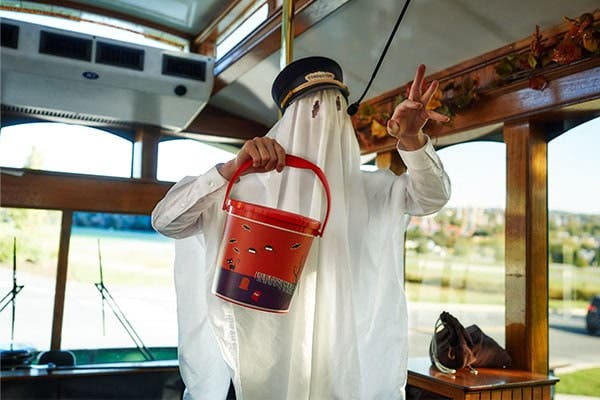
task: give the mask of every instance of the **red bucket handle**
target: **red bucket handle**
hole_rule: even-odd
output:
[[[312,170],[320,180],[325,190],[327,202],[327,207],[325,217],[320,230],[316,234],[321,237],[329,218],[331,201],[330,190],[326,177],[320,168],[314,164],[302,158],[287,154],[285,157],[285,164],[288,166],[299,168]],[[233,185],[238,179],[243,172],[251,166],[253,160],[249,159],[240,166],[234,173],[229,181],[222,208],[226,210],[227,203],[229,199],[229,195]]]

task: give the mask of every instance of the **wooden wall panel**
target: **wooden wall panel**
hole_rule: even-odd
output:
[[[18,207],[40,209],[74,210],[138,214],[150,214],[155,205],[165,194],[173,183],[117,178],[112,178],[73,174],[46,173],[37,171],[3,169],[0,178],[1,207]]]
[[[57,267],[54,298],[54,303],[50,350],[60,350],[62,334],[62,328],[66,287],[66,282],[68,266],[68,259],[73,213],[70,209],[62,212],[62,216],[59,247],[57,263]]]
[[[507,153],[507,187],[505,244],[506,282],[506,347],[513,360],[513,368],[544,374],[548,374],[548,284],[547,201],[547,144],[542,127],[528,121],[505,125],[504,131]]]

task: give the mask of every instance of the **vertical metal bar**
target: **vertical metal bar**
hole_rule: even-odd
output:
[[[60,350],[62,334],[62,326],[64,309],[66,282],[67,276],[69,248],[73,213],[72,210],[63,210],[62,217],[57,267],[55,289],[54,305],[51,340],[50,350]]]
[[[293,57],[294,26],[293,22],[294,16],[294,0],[284,0],[282,7],[281,41],[281,46],[280,69],[282,69],[292,61]]]

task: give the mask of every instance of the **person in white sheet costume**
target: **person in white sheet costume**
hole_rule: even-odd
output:
[[[397,106],[387,126],[388,133],[398,139],[398,149],[408,171],[399,177],[388,170],[365,172],[360,171],[360,151],[347,108],[347,88],[342,82],[342,73],[337,63],[325,57],[311,57],[296,61],[285,68],[274,81],[272,94],[283,115],[266,136],[247,141],[235,158],[199,176],[187,176],[174,185],[153,211],[152,218],[154,229],[176,240],[175,279],[178,309],[180,370],[186,387],[184,399],[225,399],[231,378],[238,400],[256,400],[403,399],[407,373],[407,314],[403,280],[403,240],[410,215],[425,215],[438,211],[450,197],[450,182],[428,138],[421,129],[428,119],[447,121],[445,116],[426,110],[425,106],[438,86],[436,81],[423,90],[424,65],[419,66],[408,99]],[[226,215],[221,208],[228,180],[244,161],[252,159],[253,165],[233,187],[232,198],[289,211],[322,220],[326,205],[321,184],[311,171],[283,166],[286,153],[304,158],[319,166],[326,175],[331,191],[331,215],[322,238],[315,238],[287,314],[277,314],[254,310],[224,301],[211,292]]]

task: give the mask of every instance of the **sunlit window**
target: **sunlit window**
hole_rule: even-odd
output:
[[[176,139],[161,142],[158,147],[158,155],[157,178],[164,181],[177,181],[186,176],[195,176],[204,173],[217,164],[228,161],[234,157],[238,149],[229,145],[209,144],[189,139]]]
[[[269,8],[266,2],[255,11],[243,22],[222,40],[218,42],[216,49],[216,58],[219,59],[226,54],[241,41],[245,38],[267,18]]]
[[[162,356],[154,353],[156,347],[175,347],[177,343],[177,329],[175,297],[172,266],[174,257],[172,240],[158,234],[151,228],[149,216],[106,213],[74,212],[69,257],[69,271],[67,283],[62,341],[62,347],[73,350],[111,348],[130,349],[126,356],[118,357],[122,361],[139,361],[157,359]]]
[[[594,300],[600,293],[600,185],[598,149],[600,145],[600,117],[574,128],[551,141],[548,146],[548,190],[549,218],[548,222],[549,270],[549,355],[550,367],[561,380],[556,386],[556,392],[598,397],[600,393],[598,385],[572,385],[570,381],[583,382],[596,379],[598,369],[592,369],[598,362],[597,353],[585,350],[597,348],[600,332],[600,297]]]
[[[423,217],[413,217],[406,233],[406,258],[405,275],[409,314],[409,356],[414,357],[427,357],[430,343],[436,321],[442,311],[447,311],[459,319],[465,326],[476,324],[499,343],[504,344],[504,222],[506,175],[505,170],[505,145],[501,143],[477,142],[456,145],[437,151],[452,182],[452,194],[448,205],[434,215]]]
[[[9,295],[1,304],[0,321],[0,348],[9,349],[12,343],[16,350],[22,348],[34,350],[48,349],[50,346],[58,249],[59,245],[61,213],[57,211],[5,208],[0,208],[0,298]],[[14,310],[11,293],[14,287],[22,286],[14,298]]]
[[[40,170],[75,173],[123,177],[131,177],[132,153],[133,143],[103,130],[83,126],[58,123],[32,123],[3,127],[0,132],[0,166],[16,168],[27,168]]]

